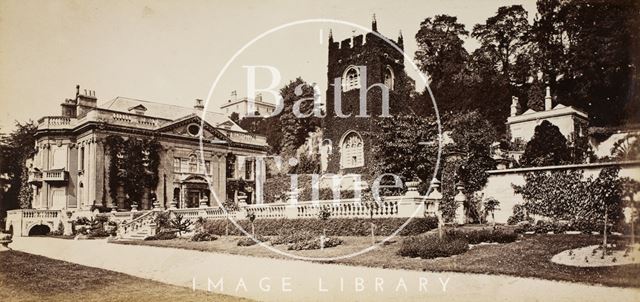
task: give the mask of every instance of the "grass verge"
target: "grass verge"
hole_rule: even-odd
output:
[[[12,302],[23,301],[81,301],[85,302],[100,301],[141,301],[145,302],[180,301],[250,301],[239,298],[217,294],[198,291],[194,292],[190,289],[165,284],[102,269],[88,267],[21,252],[13,251],[0,252],[0,301]]]
[[[333,262],[347,265],[429,271],[447,271],[469,273],[498,274],[522,277],[531,277],[544,279],[627,287],[640,287],[640,264],[634,264],[611,267],[574,267],[557,264],[550,261],[553,256],[561,251],[601,243],[601,236],[585,235],[527,235],[515,242],[502,244],[488,244],[475,246],[465,253],[447,258],[423,259],[404,257],[397,255],[402,238],[397,238],[398,242],[382,246],[370,252],[357,256]],[[289,258],[258,245],[247,247],[239,247],[235,244],[240,237],[224,236],[213,242],[193,242],[183,239],[159,241],[118,242],[122,244],[133,244],[186,249],[251,256],[278,258]],[[341,245],[323,250],[286,251],[287,245],[276,245],[275,248],[297,255],[309,257],[329,257],[350,254],[361,250],[371,245],[371,237],[339,237],[345,242]]]

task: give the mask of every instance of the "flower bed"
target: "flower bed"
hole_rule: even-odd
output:
[[[269,239],[260,235],[256,235],[255,241],[253,237],[246,237],[242,238],[237,242],[237,246],[251,246],[255,245],[259,242],[267,242],[270,240]],[[258,242],[256,242],[257,239]]]
[[[291,243],[287,246],[288,250],[309,250],[320,249],[321,247],[326,248],[334,247],[339,245],[343,243],[341,239],[333,237],[324,238],[324,242],[321,242],[322,239],[319,237],[315,237],[310,239]]]
[[[602,245],[593,245],[574,249],[566,250],[553,256],[551,260],[552,262],[568,266],[587,267],[597,267],[636,264],[640,263],[640,244],[631,245],[627,246],[623,241],[621,245],[614,243],[609,246],[606,253],[603,255]]]
[[[177,235],[175,231],[162,231],[153,236],[146,237],[144,240],[169,240],[177,238]]]
[[[215,236],[207,233],[200,232],[196,232],[190,239],[192,241],[200,242],[203,241],[213,241],[219,239]]]

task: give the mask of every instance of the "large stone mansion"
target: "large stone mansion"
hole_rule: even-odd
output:
[[[151,209],[155,201],[162,208],[173,206],[180,208],[216,205],[210,188],[214,190],[220,201],[236,198],[240,190],[249,202],[255,201],[255,183],[256,173],[254,157],[266,154],[266,138],[248,133],[224,115],[216,112],[205,112],[202,100],[197,100],[192,108],[183,107],[120,97],[98,105],[94,91],[81,91],[78,85],[75,97],[62,102],[60,115],[42,117],[38,122],[36,137],[36,154],[29,164],[29,182],[34,190],[33,209],[46,209],[90,210],[99,207],[126,210],[136,207],[140,209]],[[110,192],[109,179],[109,168],[114,156],[108,155],[107,138],[114,135],[129,140],[154,138],[160,145],[158,157],[157,186],[146,189],[139,200],[131,200],[124,191]],[[234,182],[240,182],[242,187],[227,193],[227,185]],[[203,138],[203,149],[200,153],[200,134]],[[128,154],[127,156],[145,156],[145,154]]]

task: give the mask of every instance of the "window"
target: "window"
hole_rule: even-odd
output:
[[[50,165],[50,169],[66,169],[67,153],[66,145],[63,145],[59,147],[58,146],[52,147],[51,152],[52,162]]]
[[[189,156],[189,163],[188,161],[189,168],[189,172],[192,173],[196,173],[197,171],[197,156],[193,154]]]
[[[79,168],[79,170],[83,171],[84,170],[85,152],[85,148],[83,147],[81,147],[80,150]]]
[[[249,160],[246,160],[245,163],[245,179],[248,180],[252,180],[253,178],[253,161]]]
[[[210,161],[205,161],[205,169],[206,173],[211,173],[211,168],[210,170],[211,164],[210,166]]]
[[[189,124],[187,128],[187,132],[192,136],[196,136],[200,135],[200,130],[201,130],[199,125],[195,124]]]
[[[181,162],[180,158],[174,158],[174,164],[173,162],[174,168],[174,172],[179,172],[177,173],[181,172],[181,166],[180,168]]]
[[[180,161],[180,170],[183,174],[184,173],[188,172],[188,159],[184,158],[181,158]]]
[[[343,76],[343,91],[347,91],[360,88],[360,73],[359,69],[355,66],[349,66],[351,67],[347,68]]]
[[[360,167],[364,166],[364,154],[363,141],[359,134],[354,131],[351,131],[344,136],[340,145],[340,164],[341,168],[351,168]]]
[[[384,85],[388,87],[390,89],[388,90],[393,90],[394,82],[394,76],[393,71],[390,66],[388,66],[385,68],[384,75]]]

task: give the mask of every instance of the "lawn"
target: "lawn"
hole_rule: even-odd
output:
[[[640,287],[640,264],[636,264],[610,267],[573,267],[552,263],[550,260],[552,256],[564,250],[601,243],[601,237],[593,235],[571,235],[557,234],[555,235],[527,235],[512,243],[479,245],[463,254],[446,258],[425,259],[401,257],[396,254],[400,246],[399,242],[403,238],[395,238],[399,241],[378,248],[365,254],[332,262],[348,265],[430,271],[447,271],[473,273],[499,274],[523,277],[532,277],[544,279],[628,287]],[[239,238],[230,236],[210,242],[192,242],[185,239],[154,241],[118,242],[122,244],[134,244],[189,249],[214,252],[263,257],[283,258],[287,257],[260,246],[240,247],[235,245]],[[295,251],[287,251],[296,255],[315,257],[329,257],[347,254],[362,250],[371,244],[371,237],[340,237],[345,243],[337,247],[321,250]],[[286,245],[277,245],[276,248],[286,252]]]
[[[0,301],[81,301],[85,302],[102,301],[106,298],[110,301],[147,301],[151,302],[172,301],[249,301],[238,298],[217,294],[198,291],[194,292],[190,289],[165,284],[106,270],[88,267],[35,255],[14,251],[0,252]]]

